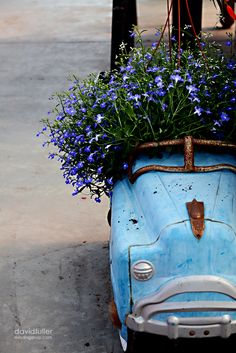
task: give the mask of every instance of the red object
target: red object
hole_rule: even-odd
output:
[[[231,7],[232,6],[226,5],[226,9],[230,17],[234,20],[236,20],[236,15]]]

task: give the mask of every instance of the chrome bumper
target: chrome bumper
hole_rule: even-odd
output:
[[[172,339],[175,339],[180,337],[191,338],[216,337],[222,337],[226,338],[236,332],[236,320],[232,320],[230,315],[199,317],[189,317],[179,318],[177,312],[201,312],[218,311],[216,312],[236,311],[236,287],[226,280],[216,276],[189,276],[172,280],[165,285],[155,294],[138,301],[134,306],[133,313],[128,315],[126,321],[126,325],[134,331],[145,332],[166,336]],[[202,301],[180,302],[167,302],[166,300],[178,294],[191,292],[214,292],[221,293],[229,297],[230,301]],[[160,321],[153,318],[153,316],[161,313],[171,313],[166,321]]]

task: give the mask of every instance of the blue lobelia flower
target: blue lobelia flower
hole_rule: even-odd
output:
[[[97,170],[97,174],[101,174],[103,169],[103,167],[99,167]]]
[[[93,153],[91,154],[87,157],[88,162],[92,163],[93,161],[94,163],[94,154]]]
[[[67,107],[66,109],[65,107],[65,112],[70,115],[72,116],[76,114],[76,111],[74,107]]]
[[[77,189],[78,188],[79,188],[83,186],[84,185],[83,181],[80,181],[76,182]]]
[[[113,184],[113,178],[112,177],[106,180],[106,182],[107,184],[112,186]]]
[[[123,170],[127,170],[128,168],[128,163],[127,162],[123,162],[122,166]]]
[[[165,90],[158,90],[157,92],[158,96],[162,97],[165,96],[166,92]]]
[[[186,86],[186,87],[189,93],[195,92],[199,91],[198,90],[195,85],[190,85]]]
[[[92,177],[87,177],[89,178],[85,178],[84,181],[86,185],[88,185],[93,181]]]
[[[230,118],[227,113],[223,112],[220,113],[220,118],[222,122],[226,122],[230,120]]]
[[[55,158],[55,154],[54,153],[50,153],[48,156],[49,159],[54,159]]]
[[[194,114],[197,114],[199,117],[202,113],[202,108],[200,107],[195,106],[194,109]]]
[[[85,163],[81,161],[75,166],[79,169],[83,168],[84,164]]]
[[[175,83],[182,82],[184,81],[182,77],[178,74],[172,74],[170,77]]]
[[[103,115],[99,114],[98,114],[95,119],[98,124],[100,124],[102,121],[104,117]]]
[[[225,45],[229,47],[233,46],[232,45],[232,41],[228,40],[229,41],[226,41]]]
[[[89,153],[91,152],[91,146],[87,146],[84,148],[84,152]]]
[[[157,87],[162,88],[163,86],[163,81],[161,76],[159,75],[155,77],[155,80],[154,80],[157,86]]]
[[[148,52],[145,56],[145,57],[147,60],[151,60],[152,59],[152,55],[149,53]]]

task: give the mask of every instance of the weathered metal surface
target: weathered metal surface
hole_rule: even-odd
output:
[[[152,171],[180,172],[210,172],[219,170],[228,169],[236,173],[236,166],[230,164],[224,163],[208,166],[195,166],[194,161],[194,145],[219,148],[226,149],[232,149],[236,151],[236,144],[227,143],[223,141],[209,140],[196,139],[190,136],[188,136],[182,139],[168,140],[157,142],[151,142],[142,144],[138,146],[130,156],[128,171],[128,176],[131,183],[134,183],[140,175]],[[177,146],[180,145],[184,145],[184,166],[176,166],[158,165],[159,164],[152,165],[148,165],[137,170],[133,173],[132,169],[134,161],[138,154],[146,152],[151,149],[170,146]]]
[[[151,164],[164,170],[141,175],[133,184],[125,177],[116,183],[113,189],[110,251],[111,267],[111,276],[115,302],[122,325],[121,336],[126,339],[127,328],[125,322],[128,312],[132,313],[133,304],[145,297],[151,295],[157,291],[169,281],[185,276],[198,275],[215,275],[220,276],[236,286],[235,266],[236,265],[236,174],[229,169],[216,170],[209,173],[188,173],[178,172],[170,173],[163,168],[181,167],[184,163],[183,152],[171,153],[167,150],[162,152],[162,158],[152,157]],[[224,153],[210,153],[198,151],[194,153],[194,164],[207,168],[213,165],[225,165],[236,166],[236,156],[226,148]],[[194,199],[204,201],[204,219],[205,227],[204,234],[200,242],[193,234],[186,203]],[[130,270],[135,263],[141,260],[146,260],[153,264],[155,271],[153,276],[150,280],[142,282],[136,280],[130,275]],[[184,302],[193,301],[228,301],[226,297],[216,293],[188,293],[179,295],[178,299]],[[138,153],[133,160],[133,173],[142,168],[149,167],[150,159],[148,155]],[[202,318],[213,316],[210,312],[202,312],[189,315]],[[147,150],[150,146],[155,148],[159,144],[151,143],[141,147],[142,152]],[[169,314],[164,313],[157,319],[166,321]],[[187,318],[190,313],[178,313],[178,318]],[[236,313],[230,313],[232,320],[236,320]],[[164,145],[170,145],[165,140]],[[178,300],[173,297],[173,302]]]

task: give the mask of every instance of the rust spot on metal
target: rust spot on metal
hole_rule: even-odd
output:
[[[190,136],[188,136],[184,138],[184,169],[187,171],[193,171],[195,170],[194,161],[194,153],[193,138]]]
[[[229,164],[220,164],[208,166],[194,166],[194,145],[208,146],[217,147],[236,150],[236,144],[227,143],[223,141],[196,139],[190,136],[186,136],[185,138],[181,139],[167,140],[159,142],[150,142],[142,144],[136,147],[131,155],[129,159],[128,176],[131,183],[134,183],[139,176],[150,171],[178,172],[208,172],[221,170],[226,169],[230,170],[236,173],[236,166]],[[171,146],[175,146],[177,145],[184,145],[184,165],[182,166],[151,165],[146,166],[139,169],[133,173],[132,171],[134,162],[138,154],[145,152],[151,149],[159,147]]]
[[[203,235],[205,227],[204,222],[204,203],[195,199],[194,198],[191,202],[187,202],[186,204],[188,211],[192,228],[193,233],[194,235],[197,239],[201,239],[201,238]]]
[[[122,325],[118,315],[116,304],[115,303],[113,298],[109,304],[109,315],[112,323],[115,328],[121,329],[121,327]]]

